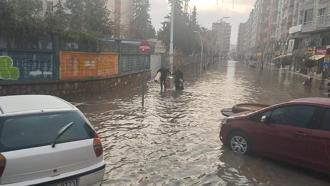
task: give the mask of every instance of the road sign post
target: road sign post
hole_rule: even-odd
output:
[[[139,47],[139,51],[141,55],[145,55],[145,60],[143,60],[143,71],[141,84],[142,96],[142,107],[144,107],[145,103],[145,77],[147,62],[148,58],[146,57],[149,55],[151,48],[149,42],[145,40],[146,41],[142,41]]]

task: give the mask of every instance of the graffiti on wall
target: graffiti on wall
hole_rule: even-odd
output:
[[[20,76],[20,72],[18,68],[13,66],[13,61],[11,57],[7,56],[0,56],[0,79],[3,80],[18,80]]]
[[[58,79],[57,77],[58,65],[55,64],[53,60],[53,55],[50,53],[42,53],[32,52],[34,53],[26,52],[8,52],[8,56],[12,57],[13,62],[13,66],[17,67],[19,69],[20,75],[18,80],[23,80],[21,81],[29,80],[27,81],[42,80],[54,80]]]
[[[99,78],[103,78],[112,76],[118,74],[118,55],[113,53],[103,53],[81,52],[66,52],[60,52],[60,80],[78,79]]]

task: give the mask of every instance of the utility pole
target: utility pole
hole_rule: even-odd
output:
[[[173,74],[174,58],[174,46],[173,42],[174,38],[174,27],[175,11],[175,0],[172,0],[171,9],[171,25],[170,42],[170,55],[169,53],[170,57],[170,70]],[[171,88],[173,87],[173,83],[172,80],[170,84]]]

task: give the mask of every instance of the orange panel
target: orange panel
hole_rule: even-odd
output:
[[[109,77],[118,74],[118,55],[113,53],[100,53],[78,52],[70,52],[64,51],[66,52],[60,52],[60,80],[81,79],[85,79],[100,78]]]

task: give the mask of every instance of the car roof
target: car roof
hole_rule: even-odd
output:
[[[66,101],[54,96],[44,95],[17,95],[13,96],[1,96],[0,99],[0,115],[21,114],[34,113],[38,112],[61,111],[76,110],[75,106],[74,106]]]
[[[311,98],[303,98],[290,101],[290,103],[296,103],[311,104],[321,105],[326,106],[330,106],[330,98],[329,98],[313,97]]]

